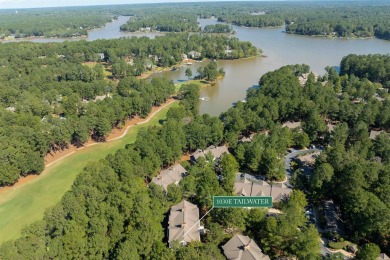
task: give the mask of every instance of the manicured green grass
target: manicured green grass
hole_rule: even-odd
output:
[[[70,188],[76,177],[89,162],[101,159],[130,143],[134,142],[139,131],[151,125],[158,125],[160,120],[165,118],[170,107],[179,105],[175,102],[160,111],[147,123],[134,126],[130,129],[125,137],[111,142],[97,144],[78,151],[49,167],[38,177],[14,189],[9,190],[0,194],[0,244],[8,240],[14,239],[18,238],[23,227],[41,219],[46,209],[58,203],[63,196]]]
[[[188,81],[181,82],[176,84],[175,88],[175,92],[176,91],[180,90],[181,87],[186,84],[194,84],[202,88],[203,87],[208,86],[211,84],[203,80],[186,80]]]
[[[105,79],[110,79],[108,78],[112,76],[112,74],[107,66],[104,66],[103,73]],[[90,68],[92,68],[97,64],[99,63],[95,62],[85,62],[87,63],[82,63],[82,65],[84,65]]]
[[[343,249],[350,244],[352,243],[348,241],[338,242],[334,242],[330,241],[328,245],[329,245],[330,248],[338,250],[336,249]]]

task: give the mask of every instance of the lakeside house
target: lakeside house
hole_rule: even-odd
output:
[[[201,58],[201,53],[199,52],[194,51],[190,51],[188,54],[188,56],[192,58],[193,59],[197,59]]]
[[[171,247],[173,241],[178,241],[182,245],[187,245],[187,243],[194,241],[200,241],[200,232],[202,229],[199,222],[199,210],[197,206],[185,200],[184,200],[178,204],[171,207],[170,213],[169,217],[168,238],[169,247]]]
[[[180,164],[176,164],[174,165],[161,171],[160,171],[159,175],[153,178],[151,181],[157,185],[162,186],[162,187],[166,192],[168,186],[173,183],[176,185],[180,184],[179,183],[187,173],[186,169],[182,166]]]
[[[236,194],[242,196],[272,196],[272,202],[279,202],[282,200],[287,199],[292,192],[292,189],[287,187],[284,183],[274,183],[272,186],[263,180],[254,182],[245,179],[234,182],[234,189]]]
[[[256,243],[252,239],[247,236],[239,235],[235,235],[224,245],[222,247],[224,254],[228,260],[270,260],[269,256],[262,253],[262,251]]]
[[[201,157],[206,157],[206,154],[211,153],[213,157],[213,160],[216,160],[222,157],[223,154],[230,154],[230,152],[228,150],[227,146],[223,145],[224,146],[210,146],[204,150],[198,149],[191,155],[191,159],[192,161],[196,161]]]

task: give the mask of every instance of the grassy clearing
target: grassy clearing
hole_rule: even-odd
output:
[[[104,67],[103,73],[104,79],[110,79],[108,78],[112,77],[111,68],[106,65],[102,64]],[[81,64],[84,65],[90,68],[92,68],[97,64],[99,63],[97,62],[86,62]]]
[[[125,137],[111,142],[97,144],[78,151],[46,169],[40,176],[25,184],[14,189],[9,190],[1,194],[0,199],[0,244],[8,240],[14,239],[18,238],[23,227],[41,219],[46,209],[58,203],[67,190],[69,190],[78,174],[89,162],[101,159],[130,143],[134,142],[139,131],[153,125],[158,125],[160,120],[165,118],[170,107],[179,105],[175,102],[158,112],[148,123],[140,125],[133,126],[129,131]]]
[[[209,82],[202,79],[203,80],[197,80],[191,79],[193,80],[189,80],[178,83],[175,86],[175,91],[181,90],[180,89],[181,87],[186,84],[194,84],[200,87],[200,88],[212,86],[213,82]],[[216,81],[214,83],[219,80],[223,78],[222,77],[218,77]]]

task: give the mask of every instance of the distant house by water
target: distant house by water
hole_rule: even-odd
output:
[[[199,52],[194,51],[190,51],[188,54],[188,56],[192,58],[193,59],[197,59],[201,58],[201,53]]]

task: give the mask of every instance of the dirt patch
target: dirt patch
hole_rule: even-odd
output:
[[[63,157],[76,151],[77,149],[77,147],[73,145],[70,145],[67,149],[55,151],[55,152],[52,151],[46,155],[44,159],[45,163],[45,167],[48,167],[52,163]]]
[[[19,179],[13,186],[9,186],[1,187],[0,190],[0,194],[7,191],[11,189],[13,189],[17,187],[34,179],[38,177],[40,175],[27,175],[27,176],[19,178]]]

